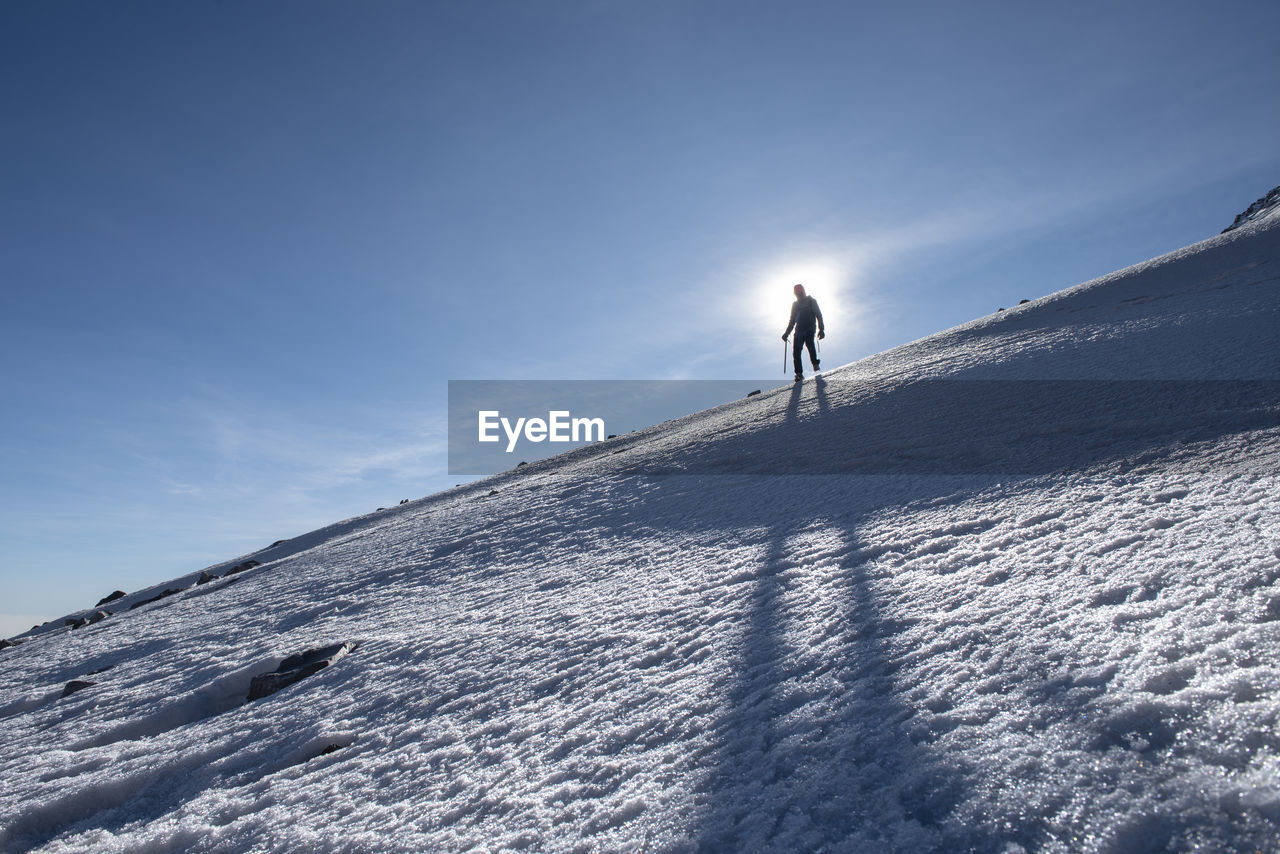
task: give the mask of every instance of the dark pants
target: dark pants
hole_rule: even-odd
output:
[[[815,340],[815,330],[811,329],[802,333],[798,328],[794,334],[793,345],[793,360],[795,373],[799,374],[803,372],[801,357],[803,348],[807,346],[811,363],[816,365],[818,361],[816,353]]]

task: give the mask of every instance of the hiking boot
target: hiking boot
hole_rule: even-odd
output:
[[[795,375],[795,382],[799,382],[803,381],[803,373],[799,372],[798,371]]]

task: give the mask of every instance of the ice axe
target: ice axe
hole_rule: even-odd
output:
[[[784,376],[787,372],[787,347],[789,342],[787,337],[785,335],[782,340],[784,344],[784,351],[783,370]]]

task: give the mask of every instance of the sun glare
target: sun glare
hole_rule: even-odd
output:
[[[756,291],[757,316],[760,322],[777,326],[779,335],[786,325],[794,297],[793,285],[802,284],[808,294],[816,299],[827,322],[846,314],[849,274],[831,262],[814,261],[782,266],[763,277]]]

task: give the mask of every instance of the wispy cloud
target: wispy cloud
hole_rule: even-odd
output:
[[[412,481],[443,472],[447,442],[443,409],[437,414],[411,409],[384,413],[378,418],[347,419],[347,423],[322,423],[317,419],[282,407],[266,412],[256,408],[252,417],[240,414],[249,408],[232,404],[225,393],[211,392],[185,400],[183,410],[192,427],[194,440],[211,451],[212,482],[194,488],[201,493],[213,490],[240,492],[261,488],[263,475],[269,475],[276,496],[300,501],[313,492],[333,490],[372,479],[394,482]],[[192,486],[190,477],[174,477],[170,484]]]
[[[6,508],[6,537],[0,558],[0,579],[12,594],[25,582],[15,568],[34,567],[61,580],[58,590],[39,593],[58,614],[85,606],[114,586],[130,588],[197,569],[299,533],[406,498],[417,498],[449,486],[443,404],[438,416],[410,406],[376,413],[362,412],[326,423],[301,410],[306,402],[251,403],[224,389],[204,387],[165,407],[139,408],[136,422],[114,424],[94,442],[92,477],[82,469],[75,478]],[[11,617],[23,632],[41,619],[19,615]],[[29,610],[38,594],[22,589]]]
[[[809,232],[779,232],[772,241],[747,240],[727,253],[737,261],[705,282],[688,312],[675,312],[680,321],[660,330],[656,347],[679,348],[697,325],[707,326],[708,305],[716,312],[697,353],[682,357],[671,371],[675,377],[705,376],[707,366],[761,363],[763,353],[777,350],[777,345],[764,346],[785,326],[792,283],[808,283],[844,340],[870,342],[883,346],[895,343],[875,321],[902,313],[902,301],[919,299],[919,292],[890,287],[896,265],[928,258],[942,265],[952,256],[971,263],[979,246],[1013,246],[1104,217],[1170,197],[1216,177],[1192,168],[1195,152],[1168,151],[1137,164],[1127,162],[1083,175],[1039,175],[1024,183],[986,186],[959,181],[915,202],[914,208],[897,199],[893,222],[869,228],[864,220],[842,224],[839,214],[827,217]],[[1224,175],[1240,165],[1222,165]],[[763,362],[770,366],[777,360],[771,354]],[[1073,282],[1048,282],[1064,287]]]

